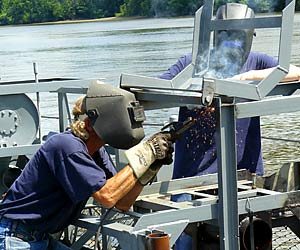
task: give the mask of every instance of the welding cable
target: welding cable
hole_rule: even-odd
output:
[[[101,218],[100,222],[99,227],[95,236],[95,241],[94,250],[97,250],[97,243],[101,233],[104,221],[105,221],[111,211],[112,211],[113,207],[109,209],[102,215],[104,216],[101,216]],[[100,248],[98,249],[100,250]],[[103,239],[102,240],[103,242]]]

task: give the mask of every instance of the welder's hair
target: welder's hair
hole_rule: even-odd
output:
[[[85,96],[82,96],[75,101],[72,112],[74,117],[74,121],[70,124],[70,128],[75,135],[76,136],[85,141],[86,140],[89,138],[89,134],[87,130],[86,131],[85,122],[79,118],[83,115],[84,115],[84,111],[83,113],[82,108],[83,101]]]
[[[83,101],[85,97],[86,96],[82,96],[78,98],[74,103],[73,109],[72,112],[73,115],[75,120],[78,119],[79,119],[79,115],[83,115],[85,113],[82,111],[82,107]]]

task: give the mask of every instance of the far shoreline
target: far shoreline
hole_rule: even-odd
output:
[[[124,17],[115,17],[117,16],[111,17],[107,17],[92,19],[86,19],[66,20],[56,21],[42,22],[23,24],[15,24],[1,25],[0,23],[0,27],[9,26],[30,26],[51,25],[70,24],[83,23],[104,22],[125,21],[136,20],[140,19],[159,18],[190,18],[195,16],[188,15],[186,16],[175,16],[155,17],[136,16]],[[257,16],[279,15],[282,14],[279,12],[272,12],[268,13],[257,13]],[[296,11],[295,13],[300,13],[300,11]]]
[[[108,17],[92,19],[83,19],[69,20],[55,21],[36,23],[20,24],[0,25],[0,27],[9,26],[32,26],[51,25],[58,25],[69,24],[84,23],[103,22],[125,21],[126,21],[142,19],[147,19],[152,18],[154,17],[136,16],[132,16],[130,17]],[[161,18],[178,18],[178,17],[182,18],[188,18],[193,16],[179,16],[177,17],[160,17]]]
[[[83,19],[69,20],[55,21],[36,23],[20,24],[4,25],[7,26],[31,26],[50,25],[58,25],[69,24],[84,23],[101,22],[105,22],[124,21],[142,19],[147,19],[147,17],[137,16],[135,17],[108,17],[92,19]]]
[[[83,19],[71,20],[55,21],[38,23],[25,24],[28,25],[41,25],[58,24],[63,24],[76,23],[80,23],[97,22],[101,22],[114,21],[131,20],[140,19],[144,19],[147,17],[143,17],[137,16],[139,17],[108,17],[92,19]]]

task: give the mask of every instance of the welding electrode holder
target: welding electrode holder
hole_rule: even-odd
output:
[[[180,138],[182,134],[193,126],[196,122],[192,117],[188,117],[184,122],[173,122],[169,123],[162,128],[161,130],[162,132],[166,132],[171,134],[171,140],[173,143]],[[168,127],[169,131],[165,131]]]

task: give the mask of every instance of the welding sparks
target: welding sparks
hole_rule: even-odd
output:
[[[203,107],[201,108],[195,108],[188,110],[188,114],[196,122],[194,126],[189,129],[185,134],[186,145],[185,146],[192,160],[195,161],[199,157],[201,157],[204,152],[213,145],[215,141],[214,137],[216,126],[216,113],[214,107]]]

